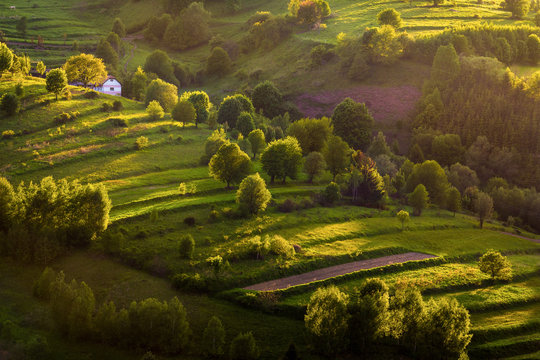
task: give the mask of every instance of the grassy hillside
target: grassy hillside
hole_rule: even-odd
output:
[[[480,231],[473,216],[432,209],[413,219],[404,232],[395,217],[396,206],[392,205],[385,211],[352,206],[310,207],[284,214],[274,206],[288,198],[308,205],[310,195],[321,189],[320,185],[307,183],[304,177],[296,181],[269,187],[275,201],[264,215],[250,219],[229,218],[227,208],[234,208],[235,190],[224,190],[224,185],[210,178],[206,167],[199,165],[205,139],[211,132],[206,126],[182,128],[167,117],[159,122],[149,122],[142,104],[122,98],[124,111],[105,113],[101,111],[101,104],[116,99],[105,95],[95,100],[87,100],[77,88],[72,99],[55,102],[44,90],[43,79],[24,79],[24,109],[19,115],[0,120],[0,132],[13,129],[17,136],[0,140],[0,167],[2,174],[14,183],[40,180],[44,176],[76,178],[84,182],[103,182],[113,202],[109,227],[124,232],[124,240],[111,255],[104,255],[104,244],[96,242],[91,250],[64,257],[53,264],[54,269],[66,271],[67,277],[86,281],[95,290],[98,302],[112,299],[121,305],[150,296],[165,299],[177,295],[185,305],[195,334],[201,334],[210,316],[215,314],[223,318],[229,340],[241,331],[253,330],[265,359],[277,358],[292,340],[304,351],[303,323],[295,317],[290,318],[270,315],[217,299],[212,295],[196,295],[171,289],[169,278],[179,273],[200,274],[212,281],[213,275],[205,263],[206,258],[216,255],[229,256],[239,251],[238,244],[254,236],[281,235],[302,250],[289,260],[269,256],[264,261],[231,257],[230,265],[220,277],[221,289],[229,289],[354,260],[413,251],[423,252],[446,258],[444,263],[417,268],[410,266],[383,268],[377,274],[391,285],[405,281],[419,285],[426,297],[453,296],[471,310],[473,331],[483,336],[473,343],[472,354],[504,348],[508,356],[531,351],[517,345],[538,339],[538,325],[532,324],[540,300],[538,243],[500,233],[501,230],[512,231],[493,221]],[[114,351],[109,348],[67,343],[55,331],[47,314],[47,306],[31,298],[31,284],[42,268],[8,263],[0,268],[1,297],[0,318],[13,320],[24,334],[39,334],[48,338],[52,351],[66,358],[83,353],[100,358],[131,358],[132,354]],[[474,258],[490,247],[509,253],[515,276],[511,283],[492,283],[478,269]],[[302,309],[315,287],[311,284],[279,294],[270,305],[279,308],[285,306]],[[178,251],[180,238],[188,232],[194,237],[196,245],[193,260],[182,259]],[[360,284],[365,277],[360,273],[336,281],[343,290],[349,291]],[[76,120],[60,126],[53,120],[60,112],[81,112]],[[134,144],[138,136],[149,137],[150,147],[137,151]],[[180,195],[177,188],[181,182],[196,188],[192,195]],[[11,91],[16,81],[0,81],[0,92]],[[128,127],[115,127],[109,118],[126,119]],[[196,227],[190,227],[183,222],[186,217],[195,217]],[[144,272],[120,265],[117,261],[136,267]],[[217,210],[217,218],[210,217],[211,210]],[[25,316],[34,319],[29,322],[21,321]]]

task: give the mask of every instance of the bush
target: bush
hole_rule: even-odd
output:
[[[43,272],[40,276],[35,282],[33,286],[33,295],[38,298],[44,300],[48,300],[50,297],[50,287],[52,283],[56,278],[56,273],[50,267],[46,267]]]
[[[196,219],[193,217],[186,217],[183,222],[188,226],[192,227],[195,226],[196,222]]]
[[[210,75],[216,75],[221,76],[225,75],[230,72],[232,64],[231,60],[227,52],[223,48],[219,47],[214,47],[207,61],[206,72]]]
[[[12,130],[6,130],[1,133],[3,139],[9,139],[14,137],[15,136],[15,132]]]
[[[325,188],[322,194],[322,199],[325,204],[329,204],[330,205],[337,201],[341,199],[341,194],[339,185],[333,182],[330,182]]]
[[[152,121],[156,121],[163,118],[164,116],[164,111],[162,107],[158,101],[154,100],[147,105],[146,111]]]
[[[68,113],[66,113],[64,112],[55,117],[55,119],[54,120],[57,125],[62,125],[68,123],[71,119],[72,121],[72,116]]]
[[[141,136],[136,139],[135,145],[137,150],[140,150],[145,148],[148,147],[149,142],[147,137]]]
[[[208,290],[207,280],[198,273],[192,274],[194,275],[188,274],[183,273],[181,274],[176,274],[172,279],[172,283],[175,288],[183,290],[187,290],[200,292]]]
[[[101,109],[102,112],[107,112],[111,111],[112,107],[112,105],[106,102],[102,104]]]
[[[107,121],[111,126],[116,127],[128,127],[128,121],[127,119],[119,118],[109,118]]]
[[[112,105],[112,109],[115,111],[122,111],[124,107],[122,102],[118,100],[115,100]]]
[[[5,93],[0,100],[0,110],[2,110],[6,115],[10,116],[14,115],[19,112],[20,108],[20,102],[19,98],[15,95],[10,93]]]
[[[294,257],[295,253],[295,250],[292,244],[291,244],[286,240],[282,237],[278,235],[274,235],[274,237],[270,240],[270,244],[269,251],[275,255],[280,256],[286,259]]]
[[[231,344],[230,351],[230,356],[231,360],[254,360],[259,358],[260,352],[257,346],[254,338],[252,332],[237,335],[233,340]]]
[[[180,251],[180,256],[185,259],[190,259],[192,258],[195,246],[195,242],[193,238],[190,234],[188,234],[183,236],[180,242],[179,253]]]
[[[290,198],[286,199],[281,203],[277,206],[278,211],[285,213],[289,213],[298,209],[298,204],[292,199],[288,199]]]
[[[84,93],[84,97],[87,99],[94,100],[99,98],[100,97],[99,93],[93,90],[90,90]]]

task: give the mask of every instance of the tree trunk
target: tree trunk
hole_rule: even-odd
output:
[[[273,175],[272,174],[270,183],[273,184],[274,184],[275,176]]]
[[[480,218],[480,229],[484,228],[483,227],[484,218],[483,220],[483,218]]]

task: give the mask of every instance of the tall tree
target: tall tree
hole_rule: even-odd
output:
[[[209,97],[207,93],[203,91],[191,91],[189,92],[185,92],[180,96],[180,100],[184,101],[185,100],[191,102],[195,109],[196,113],[196,119],[195,123],[197,128],[199,123],[203,123],[207,121],[209,116],[209,112],[211,105]]]
[[[287,137],[284,139],[276,140],[270,143],[261,156],[262,168],[271,178],[271,183],[274,183],[274,179],[277,178],[282,179],[284,184],[287,178],[296,179],[298,171],[302,161],[302,152],[297,140],[292,137]]]
[[[480,224],[480,228],[483,228],[483,224],[485,219],[489,219],[493,211],[493,201],[491,197],[487,194],[483,192],[479,192],[474,202],[474,209],[479,219]]]
[[[331,135],[328,140],[323,150],[323,155],[325,159],[328,169],[333,175],[333,180],[335,181],[337,175],[345,171],[350,162],[351,150],[347,143],[338,136]]]
[[[282,113],[283,104],[283,100],[281,92],[277,89],[273,83],[269,81],[265,81],[258,84],[253,90],[252,97],[253,105],[257,111],[262,110],[264,115],[270,118],[276,117]]]
[[[339,136],[349,144],[354,149],[359,149],[363,151],[367,150],[371,142],[371,133],[374,121],[365,104],[356,102],[350,98],[346,98],[343,102],[335,107],[332,117],[332,124],[334,128],[334,133]]]
[[[235,184],[240,183],[241,180],[248,175],[251,170],[251,162],[249,156],[239,148],[238,144],[230,143],[221,146],[214,156],[210,159],[209,170],[210,175],[216,179],[226,183],[228,190],[231,184]]]
[[[7,45],[2,42],[0,42],[0,77],[1,77],[4,71],[8,71],[12,66],[14,57],[12,52],[7,46]]]
[[[460,70],[460,62],[459,57],[453,45],[449,44],[450,45],[441,45],[438,49],[434,58],[431,73],[431,80],[437,84],[444,85],[456,78],[459,74]]]
[[[107,79],[107,72],[104,64],[102,60],[91,55],[92,54],[81,54],[70,57],[64,65],[64,69],[66,73],[69,82],[81,82],[85,88],[90,84],[101,84]]]
[[[409,196],[409,204],[413,207],[414,211],[414,215],[420,216],[423,209],[427,208],[429,201],[429,196],[428,192],[423,184],[419,184]]]
[[[203,345],[202,349],[206,356],[211,357],[218,357],[224,355],[225,339],[225,330],[220,319],[214,315],[209,321],[207,326],[204,331],[202,341]]]
[[[124,24],[120,18],[116,18],[114,21],[112,29],[112,32],[116,33],[120,38],[122,38],[126,36],[126,29]]]
[[[332,133],[333,129],[331,123],[331,119],[324,117],[320,119],[312,119],[306,118],[295,121],[288,128],[288,134],[296,138],[301,146],[304,156],[312,152],[320,152],[324,147],[326,142]]]
[[[421,164],[416,164],[407,180],[407,191],[412,192],[419,184],[423,184],[436,204],[443,207],[446,197],[446,192],[449,185],[445,171],[442,168],[435,160],[428,160]]]
[[[455,213],[461,209],[461,195],[458,189],[453,186],[449,188],[447,192],[446,207],[448,210],[453,212],[455,218]]]
[[[253,154],[253,158],[254,160],[259,153],[266,147],[266,143],[264,134],[262,130],[258,129],[251,131],[248,136],[248,139],[251,146],[251,149]]]
[[[186,123],[191,123],[195,122],[196,116],[195,108],[193,106],[189,101],[185,100],[181,100],[176,104],[171,113],[172,118],[177,121],[182,122],[184,128]]]

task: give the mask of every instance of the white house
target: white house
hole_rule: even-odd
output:
[[[94,90],[105,94],[117,96],[121,96],[122,90],[122,86],[117,79],[113,76],[108,76],[106,81],[103,84],[94,86]]]

